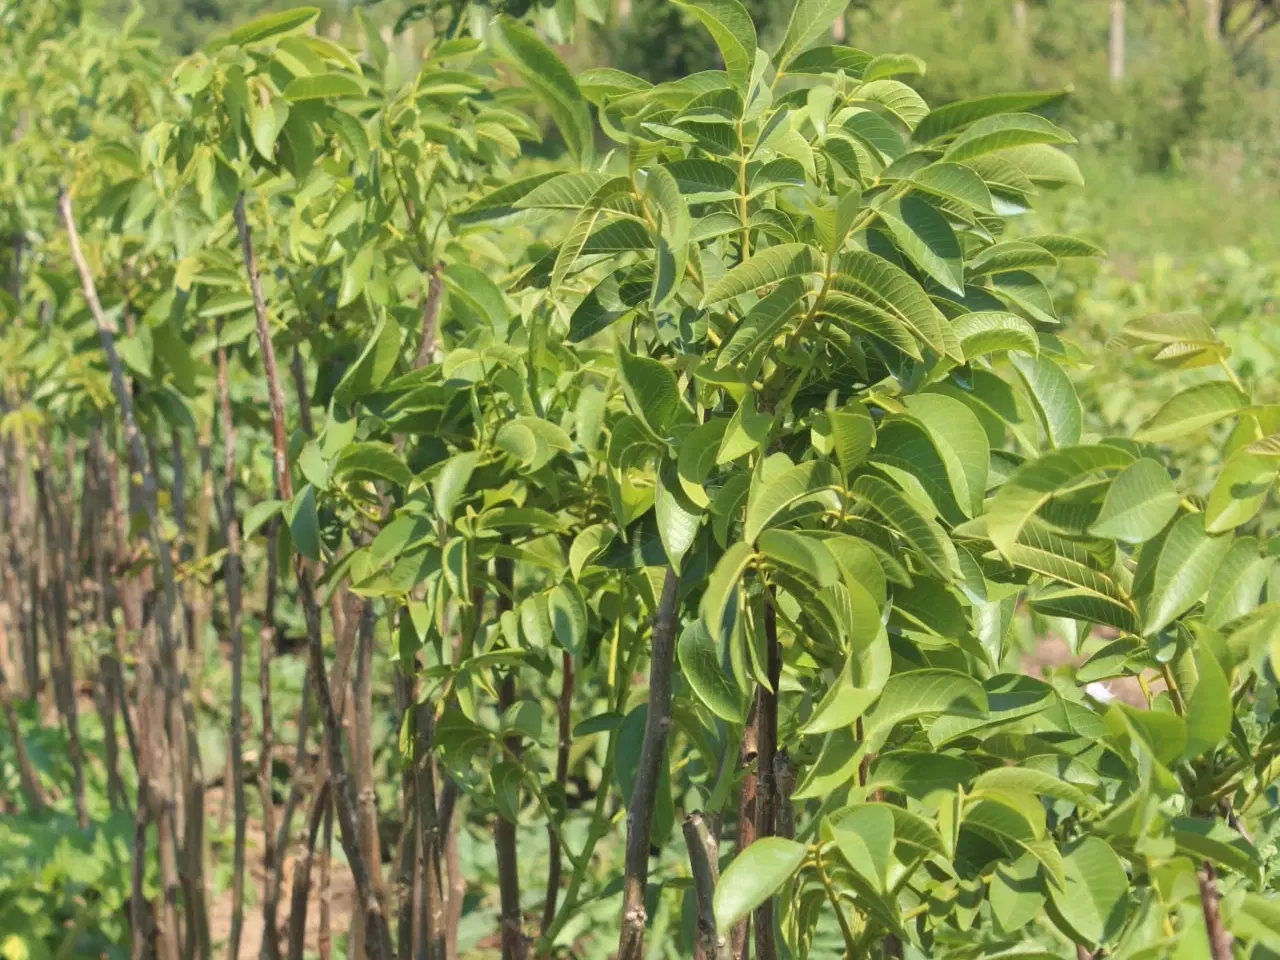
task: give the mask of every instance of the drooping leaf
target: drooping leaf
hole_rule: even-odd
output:
[[[1186,389],[1170,398],[1135,434],[1135,439],[1141,442],[1161,443],[1182,438],[1234,414],[1249,403],[1248,396],[1231,384],[1224,381],[1210,381]]]
[[[1110,537],[1134,544],[1145,542],[1153,537],[1167,525],[1177,511],[1181,500],[1165,467],[1153,459],[1143,458],[1132,463],[1118,474],[1108,490],[1101,509],[1090,530],[1095,536]]]
[[[715,891],[714,910],[717,928],[727,930],[757,907],[775,894],[800,866],[808,852],[807,845],[780,837],[758,838],[736,856],[722,875]]]
[[[1181,518],[1170,531],[1161,548],[1150,595],[1145,599],[1143,632],[1149,635],[1157,633],[1201,599],[1211,584],[1216,570],[1231,548],[1231,537],[1206,533],[1203,515],[1193,514]]]

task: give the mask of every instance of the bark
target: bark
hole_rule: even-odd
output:
[[[1205,860],[1197,874],[1200,891],[1202,908],[1210,950],[1210,960],[1232,960],[1232,949],[1233,937],[1225,930],[1220,913],[1220,899],[1215,870],[1209,861]]]
[[[516,825],[497,813],[494,827],[495,848],[499,881],[501,927],[501,960],[524,960],[527,950],[520,904],[520,884],[517,847]],[[508,558],[500,557],[494,562],[498,582],[497,607],[499,615],[512,609],[514,601],[514,577],[513,562]],[[516,686],[514,672],[507,672],[499,689],[498,704],[499,715],[503,715],[516,703]],[[521,736],[517,733],[504,738],[504,748],[518,764],[522,759]]]
[[[757,707],[753,704],[746,724],[740,749],[738,765],[743,774],[742,784],[739,796],[738,829],[735,850],[739,853],[748,847],[755,840],[755,816],[758,787],[758,779],[756,766],[759,722]],[[734,960],[743,960],[747,955],[747,942],[750,931],[750,915],[734,926],[730,934],[731,953]]]
[[[21,787],[27,798],[29,814],[38,817],[43,813],[49,803],[40,784],[38,774],[31,762],[12,702],[6,674],[0,667],[0,705],[3,709],[11,743],[13,747],[18,768]]]
[[[288,941],[288,960],[302,960],[304,952],[306,905],[310,890],[310,881],[311,859],[307,858],[299,864],[302,875],[295,878],[292,895],[290,926]],[[314,848],[325,812],[329,807],[329,784],[322,782],[317,792],[313,806],[308,816],[307,843],[308,848]]]
[[[160,650],[166,699],[180,701],[187,742],[188,771],[185,779],[190,793],[186,799],[188,815],[184,840],[188,849],[186,885],[188,915],[195,931],[194,939],[202,958],[209,955],[209,946],[201,838],[203,823],[203,777],[195,733],[194,710],[185,689],[180,689],[173,634],[173,614],[177,606],[173,567],[168,545],[163,539],[157,504],[156,481],[134,413],[131,393],[126,387],[121,363],[115,348],[114,327],[103,311],[89,266],[83,254],[69,195],[63,191],[58,198],[59,215],[67,232],[71,255],[81,279],[84,296],[95,322],[111,374],[112,391],[118,404],[130,458],[131,472],[141,477],[143,508],[147,517],[147,535],[154,555],[159,562],[162,576],[162,590],[158,592],[156,617],[161,639]]]
[[[320,857],[319,913],[318,922],[317,948],[320,960],[331,960],[332,868],[333,804],[331,798],[325,803],[323,838]],[[351,956],[357,960],[364,960],[363,943],[364,926],[357,906],[350,933],[352,941]],[[357,933],[361,939],[356,940]]]
[[[352,739],[357,802],[357,816],[360,844],[368,863],[374,892],[388,916],[390,912],[381,866],[381,850],[373,772],[372,703],[372,658],[374,623],[373,603],[365,601],[359,621],[355,680],[353,688],[355,723]],[[356,917],[352,927],[352,940],[359,946],[363,946],[363,929]],[[362,954],[356,949],[352,952],[357,957]]]
[[[414,368],[423,367],[432,361],[436,350],[438,319],[443,284],[440,264],[432,264],[429,269],[428,291],[423,305],[422,316],[422,324],[419,343],[414,362]]]
[[[771,587],[765,597],[764,622],[768,686],[760,684],[757,694],[758,738],[757,751],[758,780],[755,825],[756,839],[777,835],[778,794],[774,767],[777,749],[778,694],[781,662],[777,631],[773,592]],[[756,909],[753,917],[756,960],[776,960],[777,950],[775,938],[773,900],[770,896]]]
[[[278,584],[277,542],[279,522],[278,516],[268,522],[266,542],[267,566],[266,599],[259,639],[258,675],[261,716],[261,739],[257,777],[263,815],[264,869],[267,878],[264,896],[264,930],[260,953],[261,960],[278,960],[280,955],[276,922],[283,862],[290,832],[292,811],[299,799],[300,780],[305,752],[308,712],[305,699],[299,724],[289,800],[283,817],[278,839],[274,843],[274,797],[272,767],[274,740],[271,688],[271,666],[275,645],[275,612]]]
[[[718,934],[714,908],[714,896],[718,878],[719,845],[716,836],[701,813],[694,812],[683,823],[683,833],[688,852],[693,880],[695,908],[695,960],[728,960],[730,949],[728,939]]]
[[[441,831],[436,802],[433,754],[434,738],[434,705],[428,702],[415,706],[413,752],[413,789],[417,830],[416,845],[418,859],[417,872],[421,879],[421,901],[422,921],[419,936],[427,960],[444,960],[447,954],[446,914],[441,866]],[[414,937],[401,944],[401,959],[408,960],[413,956]]]
[[[52,508],[53,487],[46,470],[52,466],[50,452],[46,445],[41,452],[41,460],[35,471],[36,492],[40,515],[45,529],[45,553],[49,562],[52,581],[45,595],[50,615],[46,617],[46,634],[50,644],[50,661],[55,687],[55,699],[68,733],[68,752],[72,767],[74,798],[77,820],[81,829],[88,829],[88,815],[85,796],[84,756],[79,731],[78,707],[75,686],[74,667],[69,638],[70,629],[67,605],[65,536],[61,536]]]
[[[652,648],[649,681],[649,699],[644,736],[635,785],[627,816],[627,839],[625,852],[621,930],[617,960],[641,960],[644,956],[644,941],[647,922],[645,899],[653,813],[671,718],[672,675],[678,608],[677,597],[678,577],[674,570],[668,568],[652,629]]]
[[[232,960],[238,960],[243,928],[247,815],[244,778],[243,678],[242,570],[239,526],[235,511],[236,432],[230,406],[226,349],[220,343],[217,352],[217,384],[223,443],[222,535],[226,551],[223,568],[231,646],[231,729],[230,760],[235,822],[233,848],[232,915],[226,955]],[[264,800],[264,810],[269,807],[270,799],[268,795]],[[217,328],[220,337],[223,322],[219,318]],[[264,837],[272,836],[264,829]]]
[[[574,688],[574,657],[566,650],[562,656],[562,686],[558,704],[558,737],[555,781],[562,803],[566,795],[570,750],[572,743],[572,722],[571,711]],[[562,867],[562,856],[559,832],[549,822],[548,827],[549,859],[548,876],[541,930],[544,934],[554,921],[561,881]]]

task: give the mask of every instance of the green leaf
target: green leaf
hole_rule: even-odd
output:
[[[1183,816],[1173,819],[1171,824],[1173,836],[1179,852],[1200,859],[1212,860],[1221,867],[1243,874],[1255,883],[1260,882],[1258,852],[1239,832],[1224,822]]]
[[[837,847],[850,866],[856,871],[879,893],[886,893],[889,885],[889,874],[894,842],[895,819],[886,804],[859,804],[842,811],[828,821]]]
[[[968,263],[969,276],[974,277],[1037,268],[1051,268],[1057,265],[1057,259],[1044,248],[1036,244],[1017,241],[1004,241],[996,244],[982,251]]]
[[[954,320],[955,332],[960,339],[965,357],[970,360],[995,352],[1018,351],[1033,356],[1039,354],[1039,340],[1035,330],[1029,322],[1014,314],[997,311],[986,311],[966,314]]]
[[[773,290],[754,305],[734,328],[718,352],[715,367],[720,370],[741,359],[748,359],[756,350],[767,346],[794,319],[798,318],[804,306],[806,289],[803,280],[797,276],[784,280]]]
[[[844,408],[828,411],[826,415],[830,425],[836,455],[844,476],[848,477],[856,467],[863,463],[875,443],[875,428],[869,412],[861,403],[854,403]]]
[[[1065,96],[1065,91],[1030,91],[998,94],[954,102],[937,108],[917,127],[916,138],[918,142],[925,143],[945,136],[983,119],[1012,111],[1029,111],[1061,99]]]
[[[1014,354],[1010,359],[1032,400],[1049,442],[1054,448],[1079,443],[1083,422],[1083,412],[1081,403],[1073,385],[1067,375],[1057,363],[1045,354],[1031,357]]]
[[[360,356],[349,369],[334,392],[335,402],[343,406],[376,391],[386,380],[394,368],[399,355],[402,330],[387,313],[382,312],[372,334]]]
[[[760,251],[745,262],[735,267],[717,281],[704,297],[701,306],[706,307],[718,304],[737,296],[794,277],[815,273],[821,269],[821,260],[816,250],[807,244],[799,243],[785,243]]]
[[[302,555],[314,561],[319,561],[322,557],[315,488],[307,483],[294,497],[286,508],[286,518],[293,543]]]
[[[755,25],[748,10],[737,0],[673,0],[676,5],[688,10],[708,29],[721,53],[730,85],[745,97],[756,58],[757,41]]]
[[[939,793],[954,794],[958,786],[966,786],[979,773],[977,765],[966,757],[949,754],[907,750],[896,750],[879,755],[872,764],[867,787],[882,788],[902,793],[920,801]]]
[[[1072,144],[1076,140],[1066,131],[1038,115],[1023,113],[991,115],[974,123],[955,138],[944,154],[945,159],[954,162],[972,159],[987,153],[1033,144]]]
[[[1236,539],[1226,557],[1216,572],[1205,602],[1205,622],[1212,627],[1218,627],[1253,611],[1258,605],[1262,589],[1267,581],[1274,563],[1273,557],[1261,558],[1258,554],[1258,544],[1251,536]]]
[[[1157,461],[1149,458],[1142,458],[1132,463],[1118,474],[1109,488],[1097,518],[1090,527],[1090,532],[1096,536],[1118,539],[1133,544],[1142,543],[1155,537],[1168,523],[1177,511],[1181,501],[1166,468]]]
[[[575,583],[565,581],[555,586],[547,596],[547,609],[555,636],[561,647],[570,653],[575,655],[584,649],[587,640],[588,626],[588,608],[581,590]]]
[[[1143,631],[1147,636],[1157,633],[1200,600],[1211,585],[1215,572],[1230,550],[1232,541],[1228,535],[1212,536],[1205,531],[1202,515],[1192,514],[1181,518],[1172,528],[1163,544],[1156,565],[1153,586],[1144,606],[1145,614]]]
[[[1116,445],[1072,446],[1048,453],[1038,459],[1024,463],[999,490],[993,500],[987,518],[987,531],[993,544],[1007,556],[1023,528],[1033,515],[1058,492],[1065,490],[1084,478],[1105,471],[1122,469],[1134,462],[1134,455]]]
[[[708,581],[701,600],[700,610],[703,620],[712,636],[718,637],[724,622],[725,612],[732,592],[737,588],[742,575],[754,553],[749,544],[740,541],[731,545],[717,563]]]
[[[1025,792],[1067,801],[1079,807],[1091,809],[1097,805],[1097,801],[1076,786],[1059,777],[1043,771],[1022,767],[1005,766],[994,768],[982,774],[973,783],[970,792],[976,795],[985,790],[997,792],[1012,791]]]
[[[680,411],[681,403],[676,376],[660,361],[632,353],[619,342],[617,349],[618,368],[629,407],[649,428],[658,438],[668,437]]]
[[[717,930],[727,930],[775,894],[799,868],[809,850],[805,844],[779,837],[764,837],[756,840],[735,857],[721,877],[715,891],[714,908]]]
[[[865,251],[854,251],[841,256],[832,285],[833,290],[853,295],[891,314],[908,327],[917,339],[938,353],[963,362],[959,341],[952,327],[943,317],[920,285],[905,271],[881,257]]]
[[[543,101],[560,131],[571,156],[579,165],[588,166],[592,158],[594,130],[588,106],[570,72],[559,58],[527,27],[504,16],[493,20],[492,34],[499,53],[509,61],[525,82]]]
[[[358,97],[363,97],[364,89],[354,78],[343,74],[332,73],[315,76],[296,77],[285,86],[283,96],[288,102]]]
[[[911,179],[919,188],[944,199],[960,203],[982,213],[994,212],[989,188],[979,175],[970,168],[959,164],[940,161],[931,164],[915,172]],[[930,118],[926,118],[922,123],[928,123]]]
[[[1216,748],[1230,733],[1233,718],[1231,688],[1217,657],[1201,643],[1194,651],[1194,659],[1198,677],[1187,705],[1186,725],[1187,733],[1187,745],[1182,755],[1183,760],[1191,761]]]
[[[334,463],[331,474],[334,481],[371,480],[384,479],[406,488],[414,477],[402,458],[387,444],[368,442],[360,442],[345,447]]]
[[[1076,941],[1092,947],[1112,939],[1120,932],[1126,919],[1129,888],[1129,881],[1122,862],[1105,841],[1097,837],[1086,837],[1073,847],[1063,858],[1065,884],[1061,890],[1050,887],[1050,897],[1062,922],[1063,932]]]
[[[285,506],[285,502],[277,499],[271,499],[258,502],[249,508],[245,513],[243,523],[242,536],[246,539],[252,536],[273,517],[280,513]]]
[[[303,31],[317,20],[321,11],[313,7],[301,7],[265,16],[252,21],[232,31],[226,38],[226,44],[244,46],[276,37]]]
[[[1184,390],[1167,400],[1155,414],[1142,425],[1133,438],[1140,442],[1161,443],[1183,438],[1236,413],[1249,404],[1249,397],[1233,385],[1224,381],[1209,381]]]
[[[700,619],[688,624],[681,633],[677,649],[682,675],[699,700],[715,715],[731,723],[740,724],[746,721],[746,708],[743,696],[723,662],[718,645]]]
[[[942,394],[918,394],[906,399],[907,412],[925,427],[942,457],[951,489],[961,510],[966,516],[973,517],[981,512],[987,484],[990,453],[986,433],[976,415],[963,402]]]
[[[451,520],[457,504],[466,492],[473,472],[479,461],[479,452],[469,451],[454,455],[445,464],[433,483],[433,492],[436,513],[439,518],[446,521]]]
[[[679,572],[686,553],[693,544],[702,518],[702,510],[687,499],[678,478],[675,462],[665,458],[660,466],[655,494],[655,512],[660,537],[672,568]]]
[[[779,74],[783,74],[793,59],[808,48],[813,42],[829,32],[835,19],[843,16],[850,0],[795,0],[784,36],[774,57],[774,62]]]
[[[876,707],[866,721],[867,741],[872,740],[873,736],[883,738],[899,723],[922,716],[941,715],[981,718],[986,715],[988,708],[987,694],[982,685],[972,677],[957,671],[933,668],[912,670],[892,675],[886,683]]]
[[[677,182],[665,167],[656,166],[644,169],[638,179],[645,197],[652,201],[657,213],[656,265],[650,306],[656,310],[664,306],[680,286],[685,274],[691,228],[689,213]]]
[[[944,287],[960,295],[964,296],[964,263],[960,245],[948,221],[932,204],[912,195],[883,204],[879,209],[880,218],[889,229],[898,246],[917,267]]]
[[[825,461],[809,461],[791,467],[766,480],[759,473],[753,481],[749,494],[743,537],[749,543],[754,543],[759,535],[780,513],[800,499],[837,486],[840,480],[833,467]]]
[[[834,558],[821,539],[811,534],[787,530],[771,529],[761,533],[758,538],[759,550],[773,565],[803,576],[819,587],[826,587],[836,582],[839,575],[839,569]]]
[[[1276,481],[1280,463],[1275,458],[1257,455],[1246,449],[1235,452],[1227,459],[1209,496],[1205,509],[1205,530],[1210,533],[1223,533],[1250,521],[1261,509]]]
[[[850,491],[855,498],[880,515],[893,529],[897,530],[937,576],[950,581],[958,571],[958,562],[954,547],[940,526],[920,512],[906,497],[884,480],[872,475],[863,475],[856,479]]]

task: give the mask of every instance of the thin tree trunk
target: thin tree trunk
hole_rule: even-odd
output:
[[[390,912],[381,866],[381,854],[376,797],[373,775],[372,710],[372,658],[374,623],[373,603],[366,600],[359,622],[355,678],[353,689],[354,713],[354,729],[352,737],[354,773],[356,782],[357,814],[361,846],[369,865],[374,891],[388,917]],[[363,928],[357,915],[352,925],[352,939],[359,947],[363,947]],[[362,955],[359,949],[351,951],[356,958]]]
[[[502,960],[524,960],[527,948],[520,902],[520,884],[517,846],[516,825],[498,812],[495,820],[494,833],[500,895]],[[499,617],[514,607],[514,574],[513,563],[509,558],[499,557],[495,562],[495,570],[499,588],[497,595],[497,610]],[[504,677],[498,692],[498,709],[501,716],[516,703],[516,684],[514,671],[509,671]],[[504,738],[505,749],[518,764],[522,758],[521,736],[517,733]]]
[[[436,801],[433,752],[434,742],[434,705],[428,701],[414,707],[413,772],[418,859],[417,873],[421,876],[421,896],[422,922],[419,937],[427,960],[444,960],[447,954],[446,915],[441,867],[441,832]],[[409,942],[401,944],[401,959],[408,960],[413,956],[413,937]]]
[[[769,587],[764,604],[764,624],[768,686],[760,684],[757,694],[758,740],[757,747],[757,764],[758,774],[755,825],[756,839],[776,835],[777,790],[774,774],[774,763],[777,752],[778,692],[780,676],[780,648],[778,643],[773,590]],[[773,919],[773,897],[765,900],[755,911],[753,921],[756,960],[776,960],[777,952]]]
[[[558,704],[558,734],[555,782],[562,800],[566,796],[570,750],[572,743],[572,722],[571,711],[574,688],[574,659],[572,653],[565,651],[562,655],[562,686]],[[548,827],[549,859],[548,876],[541,930],[544,934],[554,921],[562,873],[562,856],[559,832],[549,822]]]
[[[1209,861],[1205,860],[1197,874],[1200,891],[1202,908],[1210,950],[1210,960],[1231,960],[1233,938],[1226,930],[1221,919],[1219,894],[1215,870]]]
[[[318,923],[317,949],[320,960],[330,960],[332,935],[332,849],[333,827],[333,804],[331,796],[325,804],[323,836],[320,853],[319,912]],[[352,940],[350,956],[358,960],[363,960],[363,935],[365,927],[357,904],[356,914],[350,932]],[[357,933],[361,939],[356,940]]]
[[[302,876],[295,876],[292,894],[288,948],[288,960],[302,960],[304,954],[306,905],[310,892],[311,857],[307,857],[299,863]],[[325,813],[329,808],[329,783],[321,782],[308,816],[307,837],[306,843],[309,848],[315,847]]]
[[[653,815],[671,717],[672,675],[678,610],[677,593],[679,579],[674,570],[668,568],[652,629],[652,648],[649,681],[649,699],[644,736],[635,784],[627,815],[627,839],[625,853],[621,930],[617,960],[642,960],[647,919],[645,899]]]
[[[261,742],[257,778],[263,814],[264,868],[267,877],[264,898],[264,931],[260,954],[261,960],[278,960],[280,955],[277,925],[277,914],[283,863],[290,833],[292,811],[298,802],[308,722],[305,695],[303,711],[299,724],[290,792],[278,839],[274,842],[274,795],[272,770],[274,731],[272,711],[271,666],[275,645],[275,613],[278,585],[277,541],[279,526],[278,516],[268,522],[266,542],[267,566],[266,600],[259,637],[258,677],[261,714]]]
[[[51,664],[58,706],[67,730],[69,757],[72,765],[74,798],[77,820],[82,830],[88,828],[88,816],[85,794],[84,758],[80,736],[73,660],[69,639],[69,622],[67,606],[65,537],[60,535],[52,510],[53,487],[46,469],[52,467],[51,453],[46,445],[41,451],[41,461],[35,472],[37,502],[44,525],[46,554],[49,560],[52,582],[45,594],[51,615],[46,618],[46,634],[50,644]]]
[[[351,868],[359,900],[365,907],[372,934],[369,944],[372,960],[394,960],[388,921],[374,893],[368,869],[359,846],[352,798],[342,750],[340,725],[334,709],[326,669],[320,613],[309,568],[298,558],[294,564],[299,596],[306,621],[308,658],[325,736],[330,775],[342,845]],[[243,193],[237,200],[234,215],[254,301],[259,345],[268,388],[272,418],[274,467],[277,485],[283,500],[292,500],[292,484],[288,469],[284,403],[258,270],[244,208]]]
[[[727,938],[718,934],[714,908],[714,894],[718,879],[718,866],[719,846],[715,833],[709,827],[704,815],[695,811],[684,821],[683,832],[689,856],[694,888],[696,941],[695,946],[695,960],[729,960],[730,950]]]
[[[64,191],[58,197],[59,212],[68,236],[71,255],[80,275],[85,298],[95,322],[111,373],[112,390],[119,406],[133,473],[141,477],[143,507],[147,517],[147,536],[161,569],[163,588],[156,598],[157,616],[161,638],[161,658],[165,673],[166,695],[172,698],[180,697],[172,625],[177,602],[172,562],[167,543],[163,539],[157,503],[155,478],[150,468],[147,452],[133,412],[132,397],[125,384],[122,366],[114,345],[114,328],[102,309],[91,272],[83,254],[72,211],[70,196]],[[188,877],[188,910],[196,931],[201,957],[208,957],[207,915],[199,834],[203,821],[203,775],[200,768],[198,743],[195,739],[194,711],[188,698],[182,697],[183,720],[186,727],[190,768],[187,780],[191,794],[188,799],[188,834],[184,840],[197,853],[193,861],[187,861],[193,874]]]
[[[758,791],[757,753],[759,722],[757,705],[753,703],[747,720],[739,753],[738,768],[744,773],[739,797],[738,828],[735,850],[739,854],[755,840],[755,815]],[[750,932],[750,915],[733,927],[729,936],[733,960],[743,960],[747,955],[747,943]]]
[[[220,342],[217,351],[217,383],[223,447],[222,535],[225,546],[224,579],[228,612],[228,630],[231,642],[231,746],[230,750],[235,823],[234,829],[231,926],[227,943],[227,956],[232,960],[238,960],[244,919],[245,860],[247,833],[247,811],[244,780],[243,677],[242,571],[239,528],[235,505],[236,461],[236,433],[229,396],[227,355],[225,347]],[[217,335],[221,337],[222,321],[217,320]],[[264,811],[270,804],[270,796],[264,798]],[[264,837],[270,840],[271,834],[264,829]]]
[[[432,361],[436,352],[438,318],[443,284],[440,264],[432,264],[428,270],[429,275],[428,288],[422,311],[422,324],[419,343],[414,362],[414,368],[421,368]]]
[[[28,811],[32,816],[40,817],[49,803],[40,784],[38,774],[31,762],[12,702],[6,674],[0,666],[0,706],[4,710],[6,724],[17,762],[21,787],[27,797]]]

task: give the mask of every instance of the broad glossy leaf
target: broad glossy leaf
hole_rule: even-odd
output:
[[[1181,518],[1173,527],[1162,546],[1156,566],[1152,590],[1145,602],[1143,632],[1148,635],[1157,633],[1200,600],[1211,585],[1215,572],[1230,551],[1232,540],[1228,535],[1213,536],[1204,530],[1203,515],[1193,514]]]
[[[834,19],[843,16],[850,0],[797,0],[791,12],[783,38],[774,57],[774,61],[779,73],[784,72],[793,59],[830,30]]]
[[[866,721],[867,739],[871,740],[873,735],[883,738],[897,724],[917,717],[944,714],[962,716],[981,717],[986,714],[988,706],[987,695],[981,684],[972,677],[957,671],[941,669],[919,669],[896,674],[888,680],[875,709]]]
[[[576,584],[567,581],[559,584],[552,589],[547,596],[547,610],[555,637],[562,648],[574,655],[585,648],[589,623],[589,611],[581,590]]]
[[[770,529],[761,533],[757,541],[760,552],[773,565],[803,576],[819,587],[830,586],[839,577],[839,568],[823,540],[810,533],[776,529]]]
[[[786,243],[757,252],[749,260],[735,267],[717,281],[705,295],[702,302],[703,307],[712,306],[740,295],[790,278],[814,273],[821,269],[821,262],[817,251],[811,246],[801,243]]]
[[[1210,381],[1186,389],[1167,400],[1155,414],[1142,425],[1134,437],[1140,442],[1160,443],[1185,438],[1197,431],[1235,414],[1249,404],[1249,397],[1233,385],[1224,381]]]
[[[985,355],[998,352],[1017,351],[1033,356],[1039,354],[1039,340],[1035,330],[1028,321],[1014,314],[997,311],[986,311],[966,314],[954,320],[956,334],[960,338],[965,357],[972,360]]]
[[[830,411],[826,414],[834,442],[834,450],[842,471],[846,477],[865,460],[875,441],[875,430],[870,414],[860,402],[843,408]]]
[[[683,629],[678,643],[677,652],[683,677],[699,700],[718,717],[731,723],[740,724],[746,721],[746,708],[742,694],[722,660],[719,646],[700,619],[689,624]]]
[[[1006,556],[1026,523],[1050,498],[1085,478],[1100,472],[1123,469],[1135,461],[1134,455],[1117,446],[1093,445],[1069,447],[1047,453],[1041,457],[1023,464],[998,491],[994,498],[987,516],[987,529],[992,542]]]
[[[500,52],[512,65],[524,80],[543,100],[556,123],[572,156],[579,164],[588,165],[593,151],[593,126],[587,104],[571,74],[560,59],[528,27],[502,16],[492,22],[492,35]]]
[[[1157,461],[1149,458],[1142,458],[1129,465],[1116,476],[1108,490],[1097,518],[1089,529],[1096,536],[1112,538],[1135,544],[1150,540],[1165,527],[1177,511],[1181,500],[1165,467]]]
[[[967,127],[954,139],[944,155],[946,159],[955,162],[967,160],[995,151],[1032,144],[1074,143],[1076,139],[1066,131],[1038,115],[1023,113],[1003,113],[978,120]]]
[[[990,454],[986,433],[976,415],[963,402],[941,394],[920,394],[906,399],[907,412],[925,427],[942,457],[950,485],[962,512],[971,517],[981,512],[987,483]]]
[[[297,33],[304,30],[317,20],[321,11],[314,7],[300,7],[258,18],[232,31],[226,38],[226,44],[243,46],[281,36]]]
[[[364,96],[364,88],[353,78],[344,74],[330,73],[317,76],[296,77],[285,86],[283,96],[289,102],[359,97]]]
[[[1205,529],[1210,533],[1223,533],[1252,520],[1259,512],[1275,484],[1280,464],[1275,458],[1257,455],[1246,449],[1233,453],[1223,466],[1205,507]]]
[[[881,257],[865,251],[854,251],[840,257],[832,285],[834,290],[847,293],[864,300],[894,315],[911,330],[918,340],[938,353],[963,361],[959,341],[950,324],[943,318],[925,292],[905,271]]]
[[[655,166],[642,171],[643,177],[638,176],[643,194],[653,205],[657,214],[657,240],[653,292],[650,303],[655,310],[663,307],[675,293],[683,280],[687,261],[691,224],[688,210],[676,181],[665,167]]]
[[[1065,922],[1063,932],[1079,942],[1094,946],[1113,939],[1121,930],[1127,915],[1129,881],[1122,862],[1108,844],[1098,837],[1086,837],[1071,848],[1063,858],[1065,884],[1062,890],[1051,889],[1051,896],[1059,918]]]
[[[717,929],[727,930],[761,904],[774,895],[799,868],[809,850],[805,844],[779,837],[763,837],[755,841],[736,856],[722,875],[716,888],[714,906]]]
[[[960,203],[982,213],[994,213],[990,191],[985,182],[971,168],[959,164],[939,161],[928,165],[912,174],[912,181],[922,189],[944,199]],[[929,123],[928,117],[921,123]]]
[[[708,29],[719,48],[731,86],[745,95],[756,57],[757,40],[755,25],[748,11],[738,0],[672,0],[679,6],[689,11]]]
[[[897,245],[920,270],[946,288],[960,295],[964,294],[964,263],[960,245],[947,219],[932,204],[913,196],[908,196],[900,200],[890,201],[879,208],[880,217],[891,233]]]
[[[825,461],[816,460],[798,464],[767,480],[758,475],[751,485],[742,537],[749,543],[755,542],[760,533],[783,511],[800,499],[839,485],[839,478],[832,466]]]
[[[405,488],[414,477],[402,457],[389,445],[375,442],[360,442],[345,447],[334,463],[332,469],[332,480],[337,481],[368,480],[384,479]]]
[[[1257,541],[1250,536],[1236,539],[1227,555],[1216,571],[1205,601],[1205,622],[1212,627],[1218,627],[1251,612],[1258,606],[1261,592],[1275,563],[1272,557],[1259,557]]]
[[[1053,359],[1043,354],[1032,357],[1014,354],[1010,358],[1032,400],[1049,442],[1054,448],[1079,443],[1083,421],[1082,406],[1074,387],[1065,372]]]
[[[1231,728],[1233,717],[1231,688],[1217,657],[1201,643],[1194,651],[1194,660],[1198,676],[1187,705],[1186,725],[1187,733],[1187,744],[1182,759],[1192,760],[1215,749],[1227,736]]]
[[[938,524],[923,514],[901,493],[884,480],[872,475],[863,475],[856,479],[851,489],[855,501],[860,501],[880,516],[905,539],[937,576],[949,580],[956,574],[958,564],[954,546]]]
[[[682,488],[676,470],[675,463],[665,458],[660,466],[655,496],[655,512],[660,537],[672,568],[679,571],[682,567],[684,557],[694,542],[703,514],[698,506],[689,501]]]
[[[1065,91],[1032,91],[996,94],[952,103],[934,109],[915,131],[918,142],[927,142],[954,132],[985,118],[1014,111],[1029,111],[1061,99],[1065,96]]]
[[[791,277],[778,284],[771,292],[756,303],[732,330],[716,356],[716,369],[722,369],[740,359],[744,359],[771,343],[792,321],[798,318],[804,307],[806,288],[802,277]]]
[[[675,375],[660,361],[632,353],[620,343],[617,350],[617,363],[624,391],[630,407],[658,437],[667,437],[680,411],[681,403]]]

